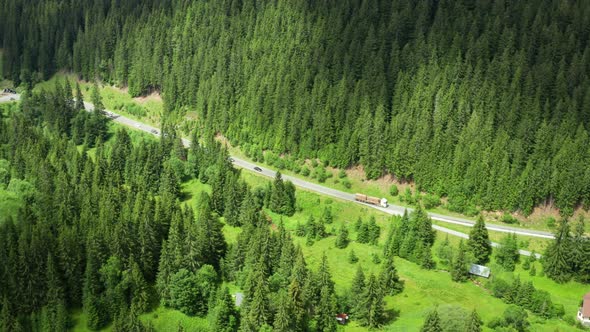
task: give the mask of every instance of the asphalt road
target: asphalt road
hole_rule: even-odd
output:
[[[292,176],[282,175],[283,179],[291,181],[295,186],[318,193],[365,206],[371,208],[393,215],[403,215],[404,210],[412,211],[413,209],[395,205],[390,205],[386,208],[378,206],[357,202],[354,197],[354,194],[348,193],[313,183]],[[555,238],[551,233],[541,231],[524,229],[500,225],[485,224],[488,230],[549,239]],[[113,121],[160,137],[159,129],[107,110],[106,113],[111,117]],[[232,156],[234,166],[271,178],[275,178],[276,172],[245,160]],[[446,216],[429,212],[428,215],[434,220],[452,224],[470,227],[474,225],[473,221],[455,217]],[[437,225],[433,225],[433,229],[449,234],[467,239],[468,235],[464,233],[453,230]],[[8,95],[0,97],[0,102],[7,102],[13,97],[15,101],[20,99],[20,95]],[[91,103],[84,102],[86,108],[89,112],[95,108]],[[519,250],[520,254],[530,256],[531,252],[524,250]],[[190,141],[186,139],[182,139],[183,143],[186,147],[190,146]],[[253,167],[259,167],[262,171],[255,171]],[[496,247],[500,244],[492,242],[492,246]]]

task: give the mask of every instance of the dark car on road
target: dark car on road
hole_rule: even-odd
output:
[[[254,170],[260,172],[262,172],[262,169],[260,167],[256,166],[255,168],[254,166]]]

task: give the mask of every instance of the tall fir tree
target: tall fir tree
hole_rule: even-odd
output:
[[[382,285],[372,273],[369,278],[357,310],[356,309],[358,318],[361,325],[371,328],[378,328],[384,323],[385,317],[385,312],[383,296],[385,292],[382,288]]]
[[[467,245],[471,252],[472,252],[475,259],[475,263],[481,265],[485,265],[489,262],[489,258],[492,252],[491,241],[490,243],[488,232],[482,215],[480,215],[477,220],[474,226],[470,232],[468,242],[467,240]]]
[[[441,326],[441,322],[437,309],[433,309],[427,316],[423,325],[420,330],[422,332],[442,332],[443,330]]]
[[[463,240],[460,240],[458,249],[452,263],[451,274],[452,280],[456,282],[463,282],[467,280],[469,275],[468,268],[467,264],[468,264],[465,252],[466,250]]]

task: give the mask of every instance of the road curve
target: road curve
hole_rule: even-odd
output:
[[[390,205],[386,208],[378,206],[362,203],[356,201],[353,194],[344,192],[300,179],[292,176],[282,175],[283,179],[291,181],[295,186],[325,195],[362,205],[393,215],[402,215],[407,208],[410,213],[413,209],[395,205]],[[159,137],[161,133],[159,129],[108,110],[105,110],[106,114],[112,118],[112,121],[152,134]],[[534,230],[529,230],[506,226],[486,224],[488,230],[549,239],[555,238],[551,233]],[[271,178],[275,178],[276,173],[275,171],[264,168],[260,165],[232,156],[234,166]],[[429,212],[428,214],[433,220],[470,227],[474,225],[473,221]],[[437,225],[433,225],[433,229],[449,234],[467,239],[468,235],[464,233],[453,230]],[[15,94],[0,97],[0,102],[4,102],[11,101],[10,97],[20,101],[20,95]],[[83,102],[87,111],[91,111],[95,108],[91,103]],[[189,147],[191,142],[183,137],[182,142],[185,147]],[[530,256],[531,252],[524,250],[519,250],[520,254]],[[255,171],[253,167],[259,167],[262,171]],[[492,242],[492,246],[497,247],[498,243]],[[536,254],[538,258],[541,255]]]

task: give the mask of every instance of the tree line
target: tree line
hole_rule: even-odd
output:
[[[86,1],[82,2],[3,0],[0,4],[0,41],[3,46],[4,72],[12,81],[30,83],[45,79],[58,69],[71,70],[87,80],[97,79],[127,87],[133,97],[153,91],[162,91],[167,112],[197,111],[199,128],[211,133],[220,132],[255,156],[266,150],[279,154],[287,153],[299,159],[318,158],[332,166],[343,168],[361,164],[371,180],[389,172],[402,181],[415,181],[419,189],[448,197],[448,208],[461,212],[472,208],[518,210],[528,215],[537,204],[553,203],[567,216],[580,204],[587,208],[590,203],[590,174],[585,166],[590,158],[588,135],[590,123],[590,5],[584,1],[533,0],[528,2],[424,0],[371,1],[359,0],[326,2],[229,0],[211,2],[163,1]]]

